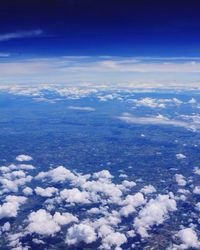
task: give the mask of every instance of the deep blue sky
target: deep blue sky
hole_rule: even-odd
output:
[[[107,55],[130,56],[200,56],[200,1],[188,0],[186,1],[180,0],[95,0],[8,0],[1,1],[0,10],[0,35],[27,31],[42,30],[42,34],[35,36],[23,37],[16,39],[6,39],[0,42],[0,52],[7,52],[21,56],[41,56],[74,55]]]

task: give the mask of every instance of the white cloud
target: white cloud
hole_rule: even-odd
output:
[[[125,199],[125,200],[122,201],[121,205],[123,206],[120,210],[119,212],[121,216],[126,216],[124,217],[130,216],[128,215],[134,212],[135,212],[135,208],[140,206],[144,204],[146,203],[144,202],[146,202],[142,193],[137,193],[133,195],[127,195]]]
[[[5,203],[3,203],[0,207],[0,218],[3,218],[8,217],[6,218],[12,217],[16,217],[19,209],[20,205],[24,204],[26,202],[27,198],[22,196],[12,196],[10,195],[5,198]]]
[[[4,223],[1,229],[3,232],[6,232],[10,230],[11,226],[9,222],[5,222],[7,223]]]
[[[69,106],[68,109],[76,110],[83,111],[95,111],[95,109],[91,107],[85,107],[73,106]]]
[[[102,244],[101,248],[104,249],[113,249],[113,247],[116,247],[115,249],[121,249],[117,247],[120,247],[123,244],[127,242],[127,238],[126,237],[123,233],[117,232],[111,232],[111,233],[107,235],[107,236],[103,238],[102,243]]]
[[[18,155],[16,158],[16,160],[21,162],[26,161],[31,161],[32,159],[32,157],[28,155],[25,155],[21,154],[23,155]]]
[[[41,196],[44,197],[52,197],[56,192],[57,194],[58,189],[53,187],[42,188],[40,187],[36,187],[34,190],[36,194]]]
[[[47,177],[51,178],[53,182],[63,182],[67,180],[69,181],[73,181],[76,177],[71,171],[62,166],[60,166],[56,168],[47,172],[40,172],[36,177],[36,179],[41,180],[39,179],[47,178]]]
[[[28,196],[33,194],[33,190],[29,187],[27,187],[22,190],[24,194],[24,195]]]
[[[200,195],[200,186],[196,186],[193,191],[194,194],[196,194]]]
[[[154,186],[150,185],[147,185],[145,186],[139,191],[145,194],[150,194],[156,192],[156,190]]]
[[[150,200],[140,212],[139,211],[138,217],[135,218],[134,222],[134,226],[137,232],[137,233],[141,235],[141,237],[148,237],[148,232],[147,232],[152,226],[162,224],[167,217],[169,212],[177,210],[176,205],[176,201],[168,195],[159,195],[154,199],[150,199]]]
[[[138,106],[144,106],[152,108],[164,108],[167,106],[163,103],[161,103],[156,99],[152,99],[154,98],[145,97],[147,98],[139,99],[140,100],[134,99],[133,102]]]
[[[177,235],[177,236],[181,239],[182,243],[180,246],[177,246],[181,249],[187,249],[191,248],[198,249],[200,248],[200,243],[197,236],[196,232],[191,228],[186,228],[181,230],[180,230]]]
[[[68,229],[66,239],[66,243],[69,245],[75,245],[81,242],[90,243],[95,242],[97,237],[95,232],[93,228],[89,225],[85,224],[77,224],[79,225],[74,225]]]
[[[180,153],[176,154],[176,158],[179,160],[184,159],[187,157],[184,155],[185,154]]]
[[[93,176],[94,178],[101,179],[109,179],[113,178],[113,177],[108,170],[102,170],[102,171],[94,173]]]
[[[84,191],[80,191],[79,189],[75,188],[71,189],[65,189],[60,192],[60,195],[61,199],[65,200],[65,202],[72,203],[81,203],[85,204],[90,203],[90,197],[89,193]]]
[[[200,175],[200,168],[196,167],[195,167],[193,171],[195,174]]]
[[[177,182],[179,186],[185,186],[187,183],[187,181],[186,181],[184,176],[180,174],[176,174],[175,176],[176,182]]]
[[[78,222],[78,218],[75,216],[69,213],[62,213],[62,214],[58,212],[56,212],[53,217],[54,221],[58,223],[60,225],[67,225],[73,222]]]
[[[179,127],[183,127],[189,129],[195,129],[195,127],[190,123],[184,121],[178,120],[170,119],[161,115],[150,117],[148,117],[134,116],[128,113],[123,113],[122,115],[118,117],[121,120],[127,123],[136,124],[153,125],[165,125]]]
[[[35,233],[43,235],[52,235],[56,233],[61,229],[59,224],[53,220],[53,219],[52,215],[47,212],[46,211],[46,210],[41,209],[39,210],[31,213],[28,218],[29,225],[27,227],[28,232],[33,233]]]
[[[69,213],[64,213],[62,214],[58,212],[56,212],[53,216],[45,210],[44,209],[40,209],[40,210],[31,213],[28,217],[28,221],[29,223],[26,229],[30,233],[36,233],[42,235],[46,235],[46,236],[55,234],[61,230],[61,226],[66,225],[72,222],[78,222],[78,220],[76,217]]]

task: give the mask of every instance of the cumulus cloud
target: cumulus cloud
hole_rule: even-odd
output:
[[[63,182],[67,180],[69,181],[73,181],[76,177],[71,171],[62,166],[60,166],[47,172],[40,172],[36,177],[36,179],[41,180],[39,179],[47,178],[47,177],[52,179],[53,182]]]
[[[68,229],[66,239],[66,243],[69,245],[73,245],[77,244],[81,242],[84,242],[88,244],[93,242],[96,241],[97,237],[94,228],[89,225],[85,224],[77,224],[79,225],[74,225]]]
[[[27,187],[22,190],[24,194],[24,195],[28,196],[33,194],[33,190],[29,187]]]
[[[135,212],[136,207],[138,207],[142,205],[146,202],[142,193],[137,193],[134,195],[127,195],[125,199],[125,200],[122,201],[121,205],[123,206],[120,210],[119,212],[121,216],[123,216],[128,217],[131,213]]]
[[[12,217],[16,217],[19,209],[20,207],[20,205],[24,204],[26,202],[27,198],[22,196],[12,196],[10,195],[5,198],[5,202],[0,206],[0,218],[3,218],[8,217],[6,218]]]
[[[42,188],[40,187],[36,187],[34,190],[37,195],[44,197],[52,197],[56,192],[57,194],[58,189],[53,187]]]
[[[176,174],[175,176],[176,182],[177,182],[179,186],[185,186],[187,183],[184,176],[180,174]]]
[[[135,218],[134,222],[134,226],[138,234],[142,237],[148,237],[148,231],[152,226],[162,224],[167,217],[169,212],[175,211],[177,209],[176,205],[176,201],[168,195],[159,195],[154,199],[150,199],[150,200],[140,212],[139,211],[138,217]]]
[[[164,108],[167,106],[163,103],[159,103],[161,102],[157,100],[152,98],[146,97],[147,98],[139,99],[140,100],[134,99],[133,101],[136,105],[137,106],[143,106],[153,108]]]
[[[200,195],[200,186],[196,186],[193,191],[194,194],[196,194]]]
[[[185,154],[180,153],[176,154],[176,158],[179,160],[184,159],[187,157],[184,155]]]
[[[64,213],[62,214],[58,212],[56,212],[53,216],[45,210],[44,209],[40,209],[40,210],[31,213],[28,217],[28,221],[29,223],[26,229],[30,233],[36,233],[42,235],[48,236],[49,235],[53,235],[60,231],[61,230],[61,226],[66,225],[72,222],[78,222],[78,220],[76,217],[69,213]]]
[[[74,203],[83,203],[85,204],[90,203],[90,197],[89,193],[84,191],[80,191],[79,189],[75,188],[71,189],[65,189],[60,192],[60,195],[61,199],[65,200],[65,202]]]
[[[190,228],[186,228],[181,230],[177,233],[177,236],[181,239],[182,243],[180,246],[177,247],[180,249],[187,249],[191,248],[198,249],[200,248],[200,243],[197,236],[196,231],[195,233],[194,229]]]
[[[140,191],[145,194],[150,194],[156,192],[156,190],[154,186],[150,185],[147,185],[143,187]]]
[[[101,248],[104,249],[113,249],[113,247],[117,247],[114,249],[120,249],[119,247],[125,243],[127,242],[127,238],[126,237],[123,233],[117,232],[111,232],[111,233],[107,235],[107,236],[103,238],[102,243],[102,244]]]
[[[21,154],[23,155],[18,155],[16,158],[16,160],[21,162],[26,161],[31,161],[32,159],[32,157],[28,155],[25,155]]]

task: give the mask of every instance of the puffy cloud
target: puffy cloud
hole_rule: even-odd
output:
[[[36,179],[41,180],[39,179],[47,178],[47,177],[52,179],[53,182],[63,182],[67,180],[70,181],[72,181],[77,178],[76,177],[71,171],[62,166],[60,166],[47,172],[40,172],[36,177]]]
[[[62,225],[66,225],[72,222],[77,222],[78,220],[76,217],[69,213],[65,213],[61,214],[62,213],[56,212],[53,216],[45,210],[44,209],[40,209],[40,210],[31,213],[28,217],[28,221],[29,223],[27,227],[27,231],[30,233],[36,233],[42,235],[53,235],[59,231],[60,231]]]
[[[22,190],[24,194],[24,195],[28,196],[33,194],[33,190],[29,187],[27,187]]]
[[[69,213],[62,213],[62,214],[58,212],[56,212],[53,217],[54,221],[58,223],[58,224],[62,226],[63,225],[67,225],[73,222],[78,222],[78,218],[75,216]]]
[[[53,187],[42,188],[40,187],[36,187],[34,190],[36,194],[41,196],[44,197],[52,197],[56,192],[57,194],[58,189]]]
[[[135,212],[135,208],[142,205],[146,202],[142,193],[137,193],[134,195],[127,195],[125,199],[122,203],[123,207],[121,208],[119,212],[121,216],[125,216],[126,217],[130,214],[134,212]]]
[[[39,210],[31,213],[28,218],[29,224],[27,227],[27,230],[31,233],[35,233],[43,235],[52,235],[56,233],[61,229],[58,223],[56,223],[53,219],[53,217],[45,210],[41,209]]]
[[[137,185],[136,184],[134,181],[132,181],[124,180],[122,183],[122,185],[126,188],[131,188]]]
[[[188,102],[190,104],[196,104],[197,102],[195,98],[191,98]]]
[[[101,248],[104,249],[113,249],[113,247],[119,247],[123,244],[127,242],[127,238],[126,237],[123,233],[116,232],[112,232],[109,234],[104,238],[103,237],[102,244]]]
[[[6,222],[6,224],[5,222],[1,228],[2,232],[6,232],[10,230],[11,226],[9,222]]]
[[[138,106],[143,106],[153,108],[164,108],[166,107],[165,104],[160,102],[159,100],[147,97],[139,100],[136,99],[132,101]]]
[[[154,186],[150,185],[147,185],[143,187],[140,191],[145,194],[148,194],[156,192],[156,190]]]
[[[196,194],[200,195],[200,186],[196,186],[193,191],[194,194]]]
[[[175,176],[176,182],[177,182],[179,186],[185,186],[187,183],[184,176],[180,174],[176,174]]]
[[[196,167],[195,167],[193,171],[194,173],[195,174],[200,175],[200,168]]]
[[[109,179],[113,178],[113,177],[108,170],[102,170],[102,171],[94,173],[93,176],[94,178],[101,179]]]
[[[90,203],[90,197],[89,193],[84,191],[80,191],[79,189],[75,188],[71,189],[65,189],[60,192],[60,195],[61,199],[65,200],[66,202],[73,203],[83,203],[85,204]]]
[[[12,217],[16,217],[20,206],[21,205],[25,203],[27,198],[22,196],[12,196],[10,195],[5,198],[5,200],[6,202],[1,205],[0,208],[0,219],[3,218],[8,217],[6,218]]]
[[[17,192],[19,187],[24,185],[32,180],[32,176],[28,175],[27,177],[24,171],[20,170],[19,171],[15,171],[3,174],[0,178],[0,183],[2,186],[2,191],[3,193],[8,192]]]
[[[167,217],[169,212],[171,211],[175,211],[177,209],[176,206],[176,201],[168,195],[159,195],[154,199],[150,199],[150,200],[140,212],[139,211],[138,217],[135,218],[134,222],[134,226],[137,232],[137,233],[141,235],[141,237],[148,237],[148,232],[147,232],[152,226],[162,224]]]
[[[94,229],[90,225],[84,224],[77,224],[79,225],[74,225],[68,229],[66,239],[66,243],[69,245],[74,245],[79,243],[80,242],[84,242],[88,244],[93,242],[96,241],[97,237]]]
[[[180,153],[176,154],[176,158],[179,160],[184,159],[187,157],[184,155],[185,154]]]
[[[31,161],[32,159],[32,157],[31,156],[22,154],[23,155],[18,155],[16,158],[16,160],[21,162],[26,161]]]
[[[182,243],[179,247],[182,249],[190,249],[188,248],[200,249],[200,243],[197,236],[196,232],[191,228],[186,228],[181,230],[180,230],[177,235],[180,239],[181,239]]]

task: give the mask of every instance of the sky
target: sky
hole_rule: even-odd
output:
[[[183,1],[177,0],[159,1],[153,0],[41,0],[14,0],[1,1],[0,14],[0,84],[12,83],[51,82],[76,83],[84,81],[95,82],[111,82],[164,81],[172,81],[177,82],[183,81],[198,82],[200,69],[200,17],[199,12],[200,4],[198,0]]]

